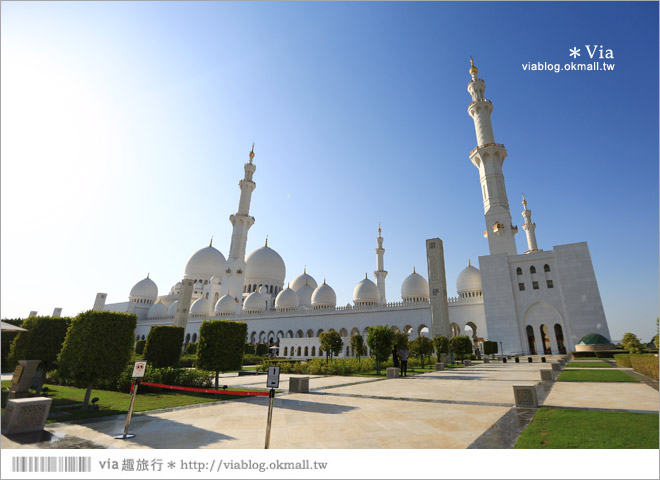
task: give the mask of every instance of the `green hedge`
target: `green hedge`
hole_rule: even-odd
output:
[[[146,340],[139,340],[136,342],[135,349],[135,353],[138,355],[142,355],[144,352],[146,344]]]
[[[658,359],[655,355],[643,354],[617,354],[614,358],[619,366],[626,368],[633,368],[633,370],[641,374],[656,380],[658,380],[658,372],[659,364]]]
[[[197,351],[198,344],[196,343],[190,343],[186,345],[184,352],[185,355],[196,355]]]
[[[575,358],[596,358],[596,356],[595,352],[583,351],[579,352],[575,351],[570,354]]]
[[[255,353],[255,345],[250,343],[246,343],[244,347],[244,353],[247,355],[254,355]]]
[[[185,327],[171,326],[152,326],[147,337],[144,353],[144,359],[151,365],[156,368],[163,368],[177,365],[180,359],[184,336]]]
[[[11,331],[3,331],[0,337],[1,341],[0,349],[1,357],[1,368],[2,372],[9,372],[15,369],[15,365],[8,363],[9,354],[11,345],[14,339],[15,339],[19,332]],[[3,319],[2,321],[9,323],[16,326],[21,326],[23,319]]]
[[[201,324],[199,332],[199,340],[197,356],[197,364],[200,368],[215,371],[215,385],[217,388],[219,372],[224,371],[241,370],[244,351],[244,344],[247,333],[247,324],[242,322],[219,320],[205,321]]]
[[[269,345],[264,343],[258,343],[256,346],[256,355],[260,356],[267,355],[269,352]]]
[[[621,354],[625,354],[630,353],[626,350],[607,350],[603,351],[599,351],[595,352],[597,358],[610,358],[610,359],[614,358],[614,355]]]
[[[43,371],[48,371],[55,368],[57,359],[71,322],[71,318],[63,317],[29,317],[23,321],[22,327],[28,330],[20,333],[16,336],[11,346],[9,357],[9,363],[16,365],[19,360],[40,360],[39,368]]]

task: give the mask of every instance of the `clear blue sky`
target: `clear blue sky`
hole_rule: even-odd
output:
[[[130,287],[149,272],[163,294],[182,277],[187,258],[214,237],[214,245],[227,256],[231,232],[228,216],[237,210],[239,181],[252,142],[256,142],[256,186],[251,210],[257,221],[249,232],[248,252],[264,244],[265,235],[287,263],[287,282],[304,270],[335,287],[340,305],[350,302],[355,284],[374,270],[378,221],[385,237],[388,301],[400,300],[400,284],[414,267],[425,273],[425,239],[438,236],[444,240],[450,296],[455,294],[455,278],[467,262],[487,253],[478,173],[467,157],[476,142],[468,107],[469,55],[473,55],[495,109],[492,117],[496,139],[509,149],[504,171],[514,224],[522,225],[520,194],[525,193],[533,213],[540,248],[588,240],[613,339],[631,330],[647,341],[655,334],[658,298],[658,3],[531,3],[424,3],[26,2],[2,2],[2,317],[25,317],[32,309],[48,315],[58,306],[69,316],[91,307],[97,292],[108,292],[110,301],[126,301]],[[526,62],[569,63],[571,47],[582,49],[577,62],[589,62],[585,44],[614,50],[614,72],[523,71]],[[520,253],[527,248],[522,228],[516,239]]]

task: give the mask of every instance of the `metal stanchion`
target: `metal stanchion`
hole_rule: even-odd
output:
[[[131,438],[135,437],[135,434],[129,434],[128,431],[133,411],[135,398],[139,384],[139,381],[134,379],[132,386],[132,394],[129,409],[128,411],[124,429],[123,434],[114,436],[113,438],[118,439],[124,439]]]
[[[269,392],[269,407],[268,412],[267,425],[265,443],[265,449],[269,449],[272,418],[274,398],[275,396],[275,390],[271,389]]]

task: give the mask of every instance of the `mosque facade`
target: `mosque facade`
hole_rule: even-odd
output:
[[[132,287],[127,302],[94,305],[105,310],[131,312],[138,315],[136,339],[144,339],[153,325],[185,325],[185,342],[196,342],[202,321],[217,319],[240,320],[248,325],[247,342],[277,344],[280,356],[298,358],[321,356],[318,338],[321,332],[333,330],[341,333],[345,349],[339,357],[350,356],[350,335],[359,333],[366,337],[369,326],[383,325],[408,333],[411,339],[421,335],[430,336],[432,321],[429,285],[425,277],[414,270],[401,284],[400,300],[387,302],[384,238],[379,226],[376,247],[375,283],[367,276],[355,286],[352,305],[338,306],[334,289],[324,280],[321,284],[304,270],[285,287],[286,265],[280,255],[266,243],[246,256],[247,234],[255,219],[250,214],[251,196],[256,187],[253,177],[256,171],[254,146],[239,183],[240,193],[238,211],[230,217],[233,230],[227,259],[212,243],[193,254],[186,264],[183,279],[161,295],[155,282],[147,276]],[[485,83],[472,62],[468,90],[472,99],[467,111],[474,121],[477,145],[469,154],[470,161],[478,169],[483,199],[485,224],[484,237],[488,240],[489,254],[478,257],[479,268],[468,264],[456,280],[457,296],[447,298],[450,336],[462,334],[469,326],[475,346],[480,347],[485,339],[497,341],[504,353],[546,354],[570,352],[584,335],[594,333],[610,338],[609,331],[589,251],[586,242],[556,246],[549,250],[538,249],[532,214],[523,195],[523,225],[529,250],[518,254],[514,237],[519,231],[512,221],[502,167],[507,154],[504,145],[495,142],[491,119],[494,104],[484,96]]]

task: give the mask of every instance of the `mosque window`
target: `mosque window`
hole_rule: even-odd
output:
[[[550,265],[546,264],[544,266],[544,272],[549,272],[551,271],[549,266]]]
[[[530,274],[535,274],[536,272],[536,268],[533,266],[531,266],[530,269]]]
[[[315,346],[312,346],[311,349],[311,356],[316,356],[316,350]]]
[[[197,342],[197,335],[195,332],[192,337],[192,341],[193,343]]]
[[[525,289],[525,285],[524,283],[520,283],[518,284],[519,288],[519,291],[524,291]]]
[[[551,280],[547,280],[547,288],[553,288],[553,281]]]
[[[285,345],[284,350],[283,356],[286,356],[284,357],[288,356],[288,346],[287,348]]]
[[[523,273],[521,268],[519,266],[516,270],[516,274],[518,275],[522,275],[522,273]]]
[[[539,288],[539,283],[537,281],[533,281],[532,284],[534,290],[538,290]]]

